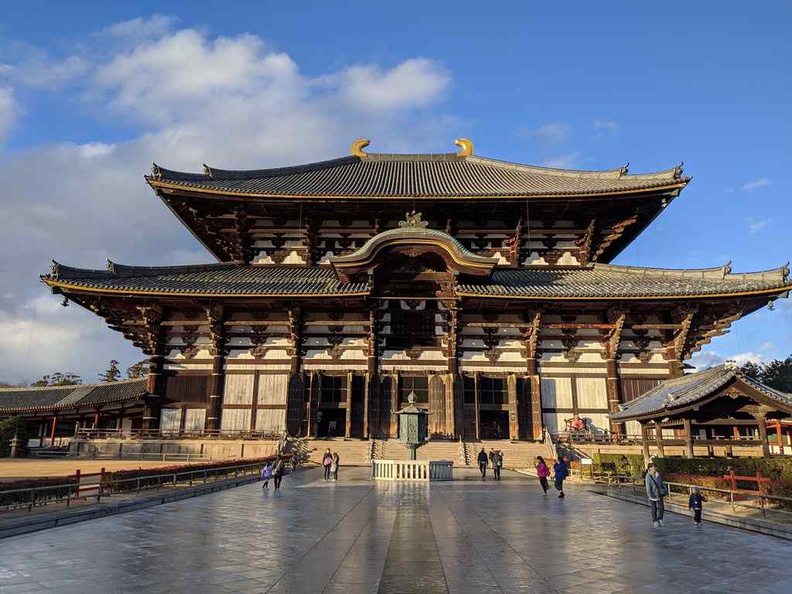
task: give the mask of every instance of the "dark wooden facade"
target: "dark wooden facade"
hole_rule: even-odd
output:
[[[647,175],[629,175],[625,168],[601,172],[579,172],[538,168],[474,157],[469,142],[461,141],[462,152],[445,155],[374,155],[355,143],[351,157],[291,168],[241,172],[206,168],[204,174],[185,174],[156,167],[148,184],[220,262],[201,266],[146,268],[110,264],[107,271],[80,270],[57,264],[43,280],[56,292],[98,314],[152,357],[143,427],[201,427],[209,431],[287,432],[304,435],[393,436],[397,411],[412,391],[431,413],[430,430],[437,437],[540,439],[543,428],[562,431],[565,419],[580,413],[596,431],[623,431],[607,417],[622,404],[666,378],[682,375],[683,360],[739,319],[789,290],[786,268],[754,274],[733,274],[728,266],[692,271],[613,266],[608,263],[687,185],[680,168]]]

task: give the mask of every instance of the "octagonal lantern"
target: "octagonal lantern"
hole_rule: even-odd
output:
[[[410,449],[410,459],[415,461],[417,448],[425,444],[426,438],[428,434],[428,411],[419,407],[415,406],[416,396],[412,391],[408,396],[408,406],[396,412],[399,419],[399,439]]]

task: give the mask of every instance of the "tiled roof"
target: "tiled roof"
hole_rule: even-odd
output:
[[[690,270],[656,269],[595,264],[585,268],[559,268],[541,267],[518,269],[496,268],[485,282],[462,282],[457,288],[459,296],[475,296],[538,299],[591,299],[603,298],[632,299],[727,295],[750,293],[779,294],[792,288],[788,280],[786,267],[759,273],[732,274],[728,266],[708,269]],[[86,270],[64,266],[56,263],[51,274],[42,279],[53,288],[82,289],[112,293],[134,293],[171,295],[232,296],[352,296],[369,294],[370,288],[367,283],[342,283],[330,266],[310,266],[209,264],[199,266],[143,267],[124,266],[110,263],[108,271]]]
[[[792,409],[792,396],[781,392],[763,384],[741,372],[736,366],[724,364],[701,372],[667,380],[626,405],[621,411],[610,415],[611,420],[620,421],[643,417],[657,413],[672,413],[676,409],[682,409],[710,396],[733,379],[738,378],[774,401],[782,405],[787,409]]]
[[[74,409],[104,405],[136,400],[142,397],[146,393],[147,379],[134,379],[102,384],[98,384],[0,389],[0,413],[29,412]]]
[[[557,268],[541,267],[521,269],[496,269],[487,283],[459,285],[459,294],[501,297],[547,298],[638,298],[722,295],[768,291],[791,288],[787,278],[788,270],[786,266],[775,270],[756,273],[731,274],[729,266],[707,269],[689,269],[681,270],[631,267],[597,264],[582,268]]]
[[[650,174],[628,174],[626,166],[618,169],[599,171],[580,171],[524,165],[475,156],[461,156],[457,153],[404,155],[367,154],[362,157],[352,156],[298,166],[244,171],[225,170],[204,166],[204,174],[188,173],[170,170],[154,165],[153,174],[145,179],[154,187],[179,187],[212,193],[252,195],[266,197],[480,197],[577,196],[641,191],[665,187],[682,187],[691,179],[682,175],[680,167]]]
[[[191,266],[157,267],[144,267],[126,266],[110,263],[107,270],[86,270],[54,264],[52,274],[43,280],[51,285],[65,284],[70,287],[91,289],[106,292],[118,293],[135,292],[152,294],[219,295],[318,296],[349,295],[365,294],[369,291],[367,283],[341,283],[332,269],[328,266],[315,267],[279,265],[255,265],[242,267],[231,264],[214,264]]]

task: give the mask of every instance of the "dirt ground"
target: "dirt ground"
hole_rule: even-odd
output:
[[[98,472],[103,468],[108,471],[134,469],[151,468],[186,464],[186,462],[174,461],[106,460],[91,460],[75,458],[67,459],[0,459],[0,482],[35,477],[59,477],[73,475],[77,469],[84,473],[91,473]]]

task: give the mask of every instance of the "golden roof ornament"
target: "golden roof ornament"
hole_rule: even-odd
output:
[[[350,151],[352,156],[362,158],[366,158],[366,153],[362,150],[370,144],[370,139],[357,139],[352,143]]]
[[[474,146],[471,140],[464,138],[459,138],[454,141],[455,145],[462,149],[457,153],[457,156],[462,157],[472,156],[474,151]]]
[[[422,221],[422,214],[415,211],[406,213],[405,221],[398,222],[398,226],[401,228],[425,228],[429,225],[428,221]]]

